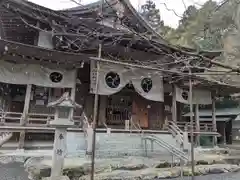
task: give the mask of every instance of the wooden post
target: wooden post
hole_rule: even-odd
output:
[[[172,110],[171,108],[172,112],[172,120],[173,122],[177,122],[177,108],[176,93],[176,85],[173,85],[172,88]]]
[[[212,120],[213,132],[217,132],[216,116],[216,112],[215,97],[215,93],[212,92],[211,94],[212,98]],[[217,138],[215,135],[213,138],[213,146],[216,146],[217,144]]]
[[[99,75],[100,65],[98,61],[96,65],[97,70],[96,75],[96,84],[95,89],[94,104],[93,121],[93,133],[92,144],[92,148],[91,165],[91,174],[90,179],[93,180],[94,180],[94,175],[95,171],[94,166],[95,168],[95,154],[96,132],[96,125],[97,119],[98,107],[99,97],[98,93],[99,83]],[[98,57],[100,59],[102,55],[102,44],[99,44]]]
[[[105,122],[106,124],[106,115],[107,101],[107,96],[102,96],[104,95],[100,96],[100,100],[98,101],[100,101],[99,106],[100,107],[99,110],[99,118],[98,125],[102,126],[102,124],[103,126]]]
[[[224,122],[223,135],[223,144],[226,145],[226,122]]]
[[[30,102],[31,96],[31,92],[32,86],[33,85],[29,84],[27,86],[25,98],[24,107],[23,114],[20,120],[20,125],[23,126],[27,123],[26,122],[28,114]],[[25,136],[25,131],[21,131],[20,133],[19,142],[18,149],[22,149],[24,148]]]
[[[194,171],[195,173],[195,168],[194,151],[194,136],[193,131],[194,133],[193,120],[193,99],[192,82],[192,78],[191,80],[192,74],[191,69],[189,69],[189,97],[190,113],[190,121],[191,127],[190,131],[191,141],[191,164],[192,174],[191,179],[194,180],[195,178]]]
[[[199,106],[197,103],[195,106],[195,116],[196,130],[198,132],[200,132],[200,128],[199,115]],[[196,136],[196,145],[199,146],[200,144],[200,136],[198,133]]]

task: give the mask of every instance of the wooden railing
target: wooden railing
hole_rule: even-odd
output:
[[[200,132],[212,132],[213,130],[213,126],[211,122],[207,123],[201,123],[199,124],[200,128]],[[186,130],[189,131],[191,130],[191,126],[190,122],[176,122],[177,126],[182,130]],[[194,131],[197,131],[197,127],[195,122],[193,123]]]
[[[25,125],[29,125],[34,126],[34,125],[41,126],[45,126],[49,124],[54,118],[54,114],[31,113],[29,113],[25,116],[24,117],[23,113],[17,112],[0,112],[0,125],[7,125],[16,126],[22,124],[19,122],[25,118],[24,122]],[[207,123],[200,123],[200,132],[213,132],[213,127],[211,122]],[[78,127],[82,127],[85,122],[86,125],[86,117],[82,116],[73,116],[73,120]],[[187,131],[191,131],[189,130],[191,129],[190,122],[176,122],[177,127],[183,131],[187,129]],[[196,124],[194,121],[194,130],[197,131]],[[132,123],[134,122],[130,122],[132,127],[137,125]],[[134,127],[134,128],[140,130],[138,129],[142,129],[138,127]],[[106,124],[105,127],[107,128]]]
[[[14,112],[0,112],[0,125],[19,125],[22,119],[25,118],[26,118],[24,121],[26,126],[27,125],[32,125],[37,124],[38,126],[45,125],[43,126],[50,124],[48,123],[54,119],[54,114],[49,114],[33,113],[29,113],[24,117],[23,114],[24,113]],[[80,126],[82,126],[83,118],[82,116],[73,116],[73,121]]]

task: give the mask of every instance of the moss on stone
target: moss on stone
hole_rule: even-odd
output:
[[[183,171],[183,176],[192,176],[192,171],[190,170],[187,170]],[[194,174],[194,176],[198,176],[202,174],[198,171],[195,171]]]
[[[203,160],[199,160],[199,162],[198,160],[196,164],[199,165],[208,165],[209,163],[208,162]]]
[[[161,163],[156,166],[156,168],[166,168],[171,167],[171,164],[167,162],[163,162],[165,163]]]
[[[86,175],[83,168],[79,167],[80,168],[76,168],[70,169],[71,168],[65,169],[64,168],[63,174],[64,176],[68,176],[70,180],[78,180],[81,176]]]

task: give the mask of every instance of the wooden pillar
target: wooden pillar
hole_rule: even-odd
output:
[[[195,115],[193,116],[195,116],[196,130],[198,132],[200,132],[200,128],[199,115],[199,106],[197,103],[195,106]],[[200,137],[198,133],[196,136],[196,145],[199,146],[200,144]]]
[[[172,90],[172,109],[171,107],[172,113],[172,120],[173,122],[177,122],[177,108],[176,93],[176,85],[171,86],[173,87]]]
[[[27,86],[26,92],[24,105],[23,114],[20,120],[20,125],[23,126],[25,125],[27,120],[29,108],[31,96],[31,92],[32,86],[33,85],[29,84]],[[19,142],[18,148],[21,149],[25,148],[24,147],[25,137],[25,131],[21,131],[20,133]]]
[[[76,89],[77,75],[77,70],[75,70],[74,75],[74,80],[73,78],[74,83],[73,87],[71,89],[71,98],[75,103]],[[70,114],[71,112],[70,116],[72,120],[73,119],[74,113],[74,109],[71,109],[71,110]]]
[[[212,99],[212,122],[213,132],[217,132],[217,128],[216,117],[216,110],[215,97],[215,93],[211,93]],[[216,146],[217,144],[217,138],[215,135],[213,138],[213,146]]]
[[[104,95],[100,96],[100,100],[99,111],[99,118],[98,125],[102,126],[102,124],[103,126],[105,122],[106,124],[106,115],[107,101],[107,96],[102,96]]]
[[[223,144],[226,145],[226,122],[224,122],[223,127]]]

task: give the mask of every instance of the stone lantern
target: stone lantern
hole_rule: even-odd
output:
[[[65,93],[57,100],[48,104],[48,107],[54,107],[55,109],[55,113],[54,120],[50,122],[50,126],[55,127],[55,132],[54,143],[52,161],[53,162],[52,167],[50,180],[60,179],[64,178],[62,176],[62,174],[64,163],[64,159],[66,152],[66,144],[67,128],[73,126],[74,124],[73,120],[72,119],[72,113],[75,108],[82,108],[82,106],[74,102],[70,97],[68,92],[66,93]]]

